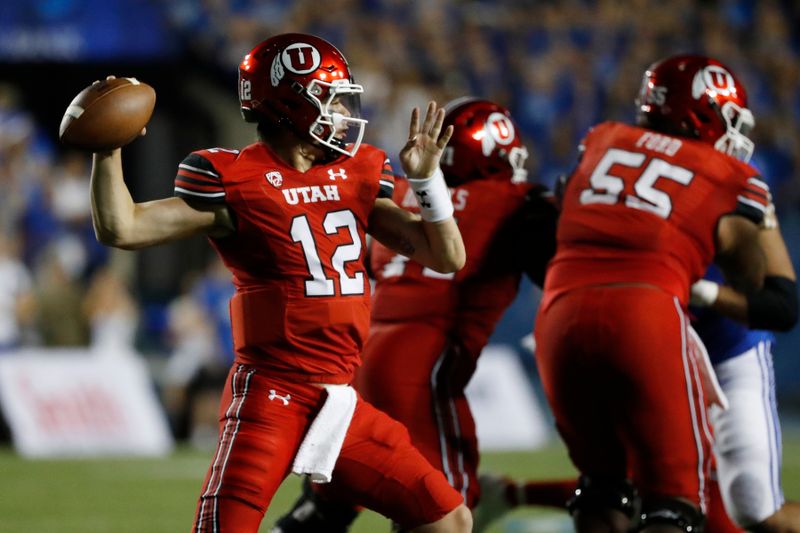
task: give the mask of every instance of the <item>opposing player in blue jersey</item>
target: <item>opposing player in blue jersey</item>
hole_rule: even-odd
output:
[[[716,532],[740,531],[727,520],[725,513],[740,527],[759,532],[800,532],[800,502],[784,502],[780,479],[781,455],[781,435],[775,400],[772,347],[776,338],[770,330],[783,331],[793,328],[798,318],[798,306],[795,273],[773,211],[767,218],[758,236],[767,261],[767,276],[762,290],[746,296],[724,285],[719,271],[712,266],[705,278],[691,288],[696,319],[693,325],[706,346],[722,390],[729,404],[727,410],[713,405],[709,412],[715,435],[716,477],[724,506],[714,505],[713,491],[706,530]]]

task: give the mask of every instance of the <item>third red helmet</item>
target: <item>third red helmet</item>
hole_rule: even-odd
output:
[[[715,59],[698,55],[679,55],[664,59],[650,66],[645,73],[637,102],[639,121],[641,125],[670,134],[680,135],[710,143],[718,150],[747,162],[754,151],[754,143],[746,136],[755,124],[752,112],[747,107],[747,95],[744,87],[730,69]]]

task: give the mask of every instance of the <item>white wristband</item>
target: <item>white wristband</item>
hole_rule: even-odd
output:
[[[690,291],[690,305],[701,307],[710,307],[716,302],[719,292],[719,284],[712,281],[702,279],[692,284]]]
[[[429,177],[425,179],[408,179],[408,183],[415,194],[421,213],[423,220],[430,222],[437,222],[445,220],[453,215],[454,210],[451,199],[450,193],[445,182],[441,169],[437,167],[434,173]]]

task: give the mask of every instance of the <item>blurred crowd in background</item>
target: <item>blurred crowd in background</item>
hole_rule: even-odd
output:
[[[95,64],[104,67],[153,63],[203,81],[206,92],[220,95],[207,117],[209,133],[202,144],[158,156],[163,163],[151,164],[148,172],[132,173],[140,191],[169,194],[174,169],[187,150],[236,142],[216,120],[221,115],[237,120],[236,65],[252,46],[271,35],[291,31],[314,33],[334,42],[350,60],[358,82],[364,84],[363,113],[369,120],[366,139],[395,156],[404,142],[410,109],[434,98],[441,102],[464,95],[482,96],[510,107],[528,142],[530,178],[552,187],[558,176],[569,172],[576,159],[576,146],[591,124],[608,119],[633,121],[636,96],[643,71],[653,61],[676,52],[702,52],[726,62],[745,82],[756,119],[754,164],[769,182],[796,266],[800,250],[800,6],[792,0],[659,1],[655,0],[539,1],[270,0],[55,1],[8,2],[0,10],[0,60],[4,65]],[[205,374],[223,374],[232,357],[227,321],[227,301],[232,292],[229,275],[203,243],[202,253],[187,255],[161,291],[147,291],[142,272],[166,268],[157,260],[144,262],[133,253],[112,251],[96,243],[92,230],[88,190],[90,157],[60,148],[53,120],[19,80],[0,77],[0,350],[8,352],[21,346],[85,346],[124,345],[148,356],[160,370],[166,405],[180,406],[186,386]],[[783,404],[800,407],[800,361],[797,332],[780,337],[776,361]],[[494,341],[515,343],[530,330],[536,296],[527,289],[498,330]],[[63,110],[75,92],[66,89],[50,107]],[[166,116],[179,136],[185,116]],[[185,420],[174,419],[177,432],[185,432]],[[175,94],[191,89],[175,83]],[[151,157],[142,150],[133,152],[137,158]],[[158,187],[148,187],[147,180],[160,180]]]

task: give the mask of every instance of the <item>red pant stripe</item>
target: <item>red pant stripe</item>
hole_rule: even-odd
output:
[[[707,435],[708,430],[703,403],[703,391],[701,382],[694,362],[689,360],[686,317],[678,299],[674,298],[675,305],[681,324],[681,347],[683,364],[694,437],[698,455],[697,472],[699,484],[699,498],[701,510],[705,513],[705,482],[705,462],[703,438],[699,424],[703,425],[703,430]],[[702,422],[698,421],[698,410],[701,414]],[[694,373],[690,369],[690,363],[694,368]],[[694,394],[697,389],[697,395]]]
[[[442,468],[448,482],[451,486],[455,485],[454,477],[449,464],[449,459],[447,439],[447,435],[442,410],[438,400],[437,380],[437,376],[446,356],[446,352],[442,352],[434,365],[431,373],[430,382],[432,392],[433,404],[439,437],[440,451],[441,449]]]
[[[465,469],[464,451],[460,445],[463,441],[458,409],[453,400],[447,376],[448,366],[444,364],[449,352],[446,348],[437,360],[433,367],[430,380],[431,393],[439,437],[443,470],[451,486],[459,490],[466,503],[470,483],[469,476]],[[450,437],[459,445],[453,446],[448,441]],[[456,455],[453,459],[449,456],[451,452]],[[460,482],[456,481],[460,478]]]
[[[227,421],[220,437],[216,455],[213,462],[211,472],[207,486],[201,497],[202,501],[201,507],[197,522],[197,532],[201,533],[207,504],[210,499],[214,499],[212,514],[213,533],[217,533],[219,524],[218,507],[216,497],[221,489],[224,472],[240,425],[239,414],[244,403],[248,391],[250,380],[255,370],[250,370],[245,377],[241,393],[237,389],[239,382],[239,375],[243,368],[240,366],[232,378],[232,401],[226,412]]]

